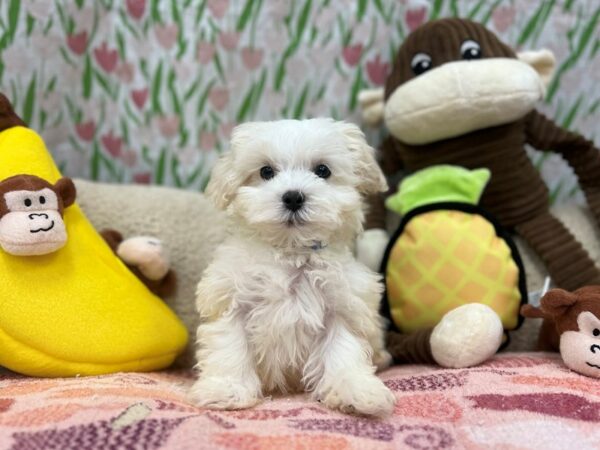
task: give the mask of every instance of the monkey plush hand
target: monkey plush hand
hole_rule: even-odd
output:
[[[522,307],[522,313],[525,317],[551,319],[555,324],[557,333],[559,337],[559,345],[561,356],[566,366],[576,372],[592,377],[600,378],[600,286],[590,286],[581,288],[572,293],[559,289],[550,290],[541,300],[539,309],[527,304]]]
[[[582,246],[562,223],[549,213],[549,191],[525,150],[526,143],[536,150],[557,152],[573,169],[585,194],[592,213],[600,222],[600,152],[588,139],[563,129],[535,109],[537,102],[543,99],[546,84],[551,77],[555,60],[549,51],[516,53],[480,24],[465,19],[449,18],[426,23],[408,36],[397,52],[392,71],[387,80],[384,91],[364,91],[359,99],[363,105],[365,120],[373,124],[382,118],[389,133],[381,148],[381,164],[384,172],[391,176],[402,170],[413,172],[436,165],[447,164],[462,166],[468,169],[487,168],[491,173],[491,181],[481,199],[481,206],[492,213],[504,228],[516,231],[541,258],[557,287],[572,290],[587,285],[600,285],[600,271]],[[381,230],[385,228],[384,197],[373,197],[365,234],[357,243],[357,256],[365,255],[364,262],[380,261],[383,252]],[[549,349],[549,344],[541,341],[539,345]]]
[[[121,233],[112,229],[101,230],[101,235],[117,255],[140,280],[155,294],[162,298],[168,297],[175,292],[177,280],[175,273],[170,267],[170,260],[166,250],[161,241],[153,237],[143,236],[137,236],[126,239],[124,239]]]
[[[64,209],[73,204],[76,194],[75,186],[70,178],[62,178],[53,185],[38,177],[31,175],[17,175],[0,182],[0,247],[9,254],[22,256],[41,255],[51,253],[63,247],[67,240],[66,228],[63,219]]]

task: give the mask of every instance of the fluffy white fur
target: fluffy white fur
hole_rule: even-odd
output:
[[[362,133],[355,125],[324,119],[243,124],[234,130],[230,152],[219,159],[206,192],[221,208],[226,209],[233,221],[234,234],[218,248],[213,261],[205,271],[197,291],[197,307],[203,321],[198,330],[198,362],[199,378],[190,392],[196,405],[213,408],[232,409],[251,407],[269,393],[304,390],[329,407],[358,414],[384,416],[392,411],[395,398],[375,374],[376,368],[388,365],[391,357],[384,349],[382,323],[378,310],[382,289],[381,278],[353,258],[350,248],[362,227],[363,218],[362,196],[387,189],[386,182]],[[289,190],[300,190],[307,200],[296,214],[285,209],[281,196]],[[260,169],[268,164],[276,170],[275,178],[264,180],[260,177]],[[326,164],[332,172],[328,179],[320,178],[313,171],[320,164]]]

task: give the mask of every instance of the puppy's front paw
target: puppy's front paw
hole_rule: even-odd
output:
[[[201,378],[195,382],[190,391],[190,398],[195,405],[212,409],[218,409],[229,410],[249,408],[260,402],[261,394],[255,386],[246,385],[238,380],[225,378],[210,377],[206,378]]]
[[[391,365],[392,361],[392,357],[387,350],[382,349],[375,352],[372,358],[373,365],[377,367],[377,371],[383,370],[387,368]]]
[[[395,403],[395,397],[392,393],[377,376],[371,374],[371,376],[354,379],[347,377],[337,382],[336,385],[321,395],[317,395],[321,402],[330,408],[339,410],[345,413],[379,417],[388,417],[393,411]]]
[[[503,328],[500,318],[490,307],[477,303],[472,303],[461,306],[447,313],[433,330],[430,340],[432,354],[436,362],[444,367],[457,368],[469,367],[480,364],[495,354],[501,345],[503,334]]]

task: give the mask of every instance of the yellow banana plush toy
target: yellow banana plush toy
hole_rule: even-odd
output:
[[[8,100],[0,94],[0,186],[0,274],[0,365],[22,374],[44,377],[57,377],[101,374],[120,371],[148,371],[168,367],[187,344],[187,330],[172,311],[131,273],[91,225],[77,205],[72,203],[75,194],[68,179],[62,178],[40,135],[26,127],[14,113]],[[27,226],[25,235],[21,226]]]

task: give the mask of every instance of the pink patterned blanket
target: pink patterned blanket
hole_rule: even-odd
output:
[[[382,377],[398,398],[394,416],[383,421],[352,417],[329,411],[301,396],[269,400],[252,410],[228,412],[206,411],[186,403],[185,390],[193,380],[190,372],[173,371],[147,374],[119,374],[78,379],[32,379],[11,374],[0,376],[0,449],[48,449],[73,450],[138,448],[207,449],[358,449],[442,449],[447,448],[546,449],[577,449],[600,448],[600,381],[575,374],[564,367],[556,355],[532,353],[502,355],[482,366],[466,370],[450,370],[421,366],[395,367],[383,373]]]

